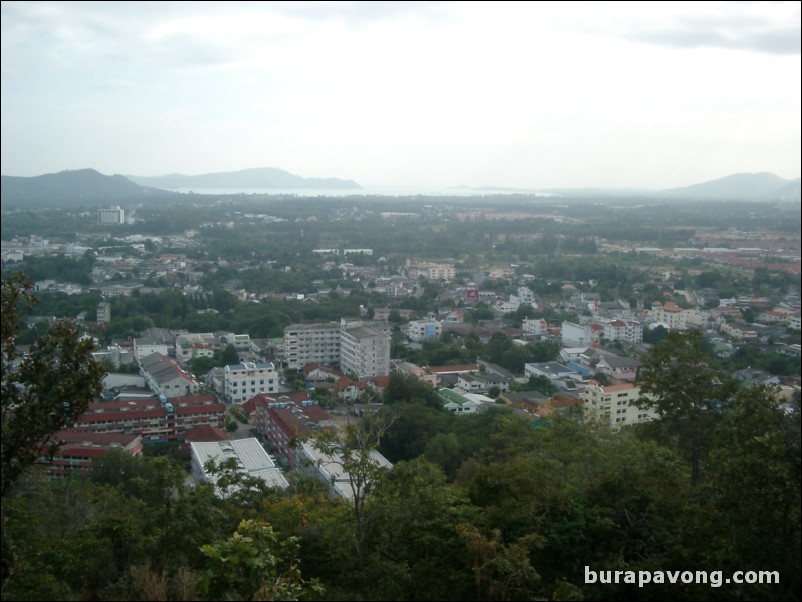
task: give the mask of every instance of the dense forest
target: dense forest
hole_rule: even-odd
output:
[[[87,385],[98,374],[82,360],[88,349],[77,345],[77,331],[47,332],[22,360],[14,348],[20,291],[3,281],[3,385],[2,597],[8,600],[324,599],[335,600],[799,600],[800,575],[800,398],[781,403],[772,387],[738,387],[712,364],[699,334],[670,332],[644,356],[640,377],[644,404],[656,407],[661,419],[614,432],[579,414],[559,414],[537,421],[501,406],[472,416],[453,416],[433,402],[431,389],[416,380],[392,377],[381,411],[346,428],[337,443],[351,455],[350,471],[365,485],[354,503],[330,497],[326,483],[293,474],[288,490],[273,490],[219,466],[228,488],[218,497],[210,485],[187,488],[188,460],[180,451],[148,447],[143,458],[114,452],[97,461],[88,476],[49,481],[36,461],[36,441],[68,420],[98,389]],[[721,581],[639,584],[587,578],[592,574],[684,571],[721,577]],[[365,458],[375,446],[394,462],[393,469],[379,469]],[[751,583],[726,582],[740,570],[753,577]]]

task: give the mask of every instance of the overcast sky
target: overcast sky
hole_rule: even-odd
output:
[[[393,186],[620,187],[664,188],[688,185],[740,172],[770,171],[788,179],[800,176],[800,73],[800,2],[8,2],[2,2],[2,175],[28,176],[91,167],[105,174],[161,175],[169,173],[195,174],[270,166],[303,176],[349,178],[367,187]]]

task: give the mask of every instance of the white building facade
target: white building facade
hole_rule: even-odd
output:
[[[340,342],[341,334],[339,324],[333,323],[295,324],[286,327],[284,331],[284,343],[285,359],[288,368],[297,369],[309,363],[328,364],[337,364],[340,360]]]
[[[595,382],[590,382],[580,396],[585,400],[585,412],[589,416],[597,419],[613,428],[618,428],[657,418],[657,413],[651,409],[642,409],[637,407],[634,402],[641,397],[640,387],[632,384],[624,384],[605,386]]]
[[[237,364],[225,366],[223,385],[225,399],[230,403],[242,404],[260,393],[272,394],[279,392],[279,378],[273,364],[269,362],[261,363],[245,362]]]

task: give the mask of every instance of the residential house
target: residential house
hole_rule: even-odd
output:
[[[196,394],[199,388],[198,383],[169,357],[157,352],[139,359],[140,372],[145,379],[148,387],[158,395],[163,395],[168,398],[179,397]]]

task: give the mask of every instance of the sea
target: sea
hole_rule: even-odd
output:
[[[185,194],[224,195],[257,195],[311,197],[373,197],[377,196],[398,197],[427,197],[462,196],[467,197],[509,195],[521,195],[550,197],[555,195],[549,193],[530,190],[504,189],[479,189],[463,187],[456,187],[436,189],[432,188],[398,187],[371,187],[356,189],[302,189],[252,188],[246,189],[224,188],[181,188],[167,189],[175,192]]]

